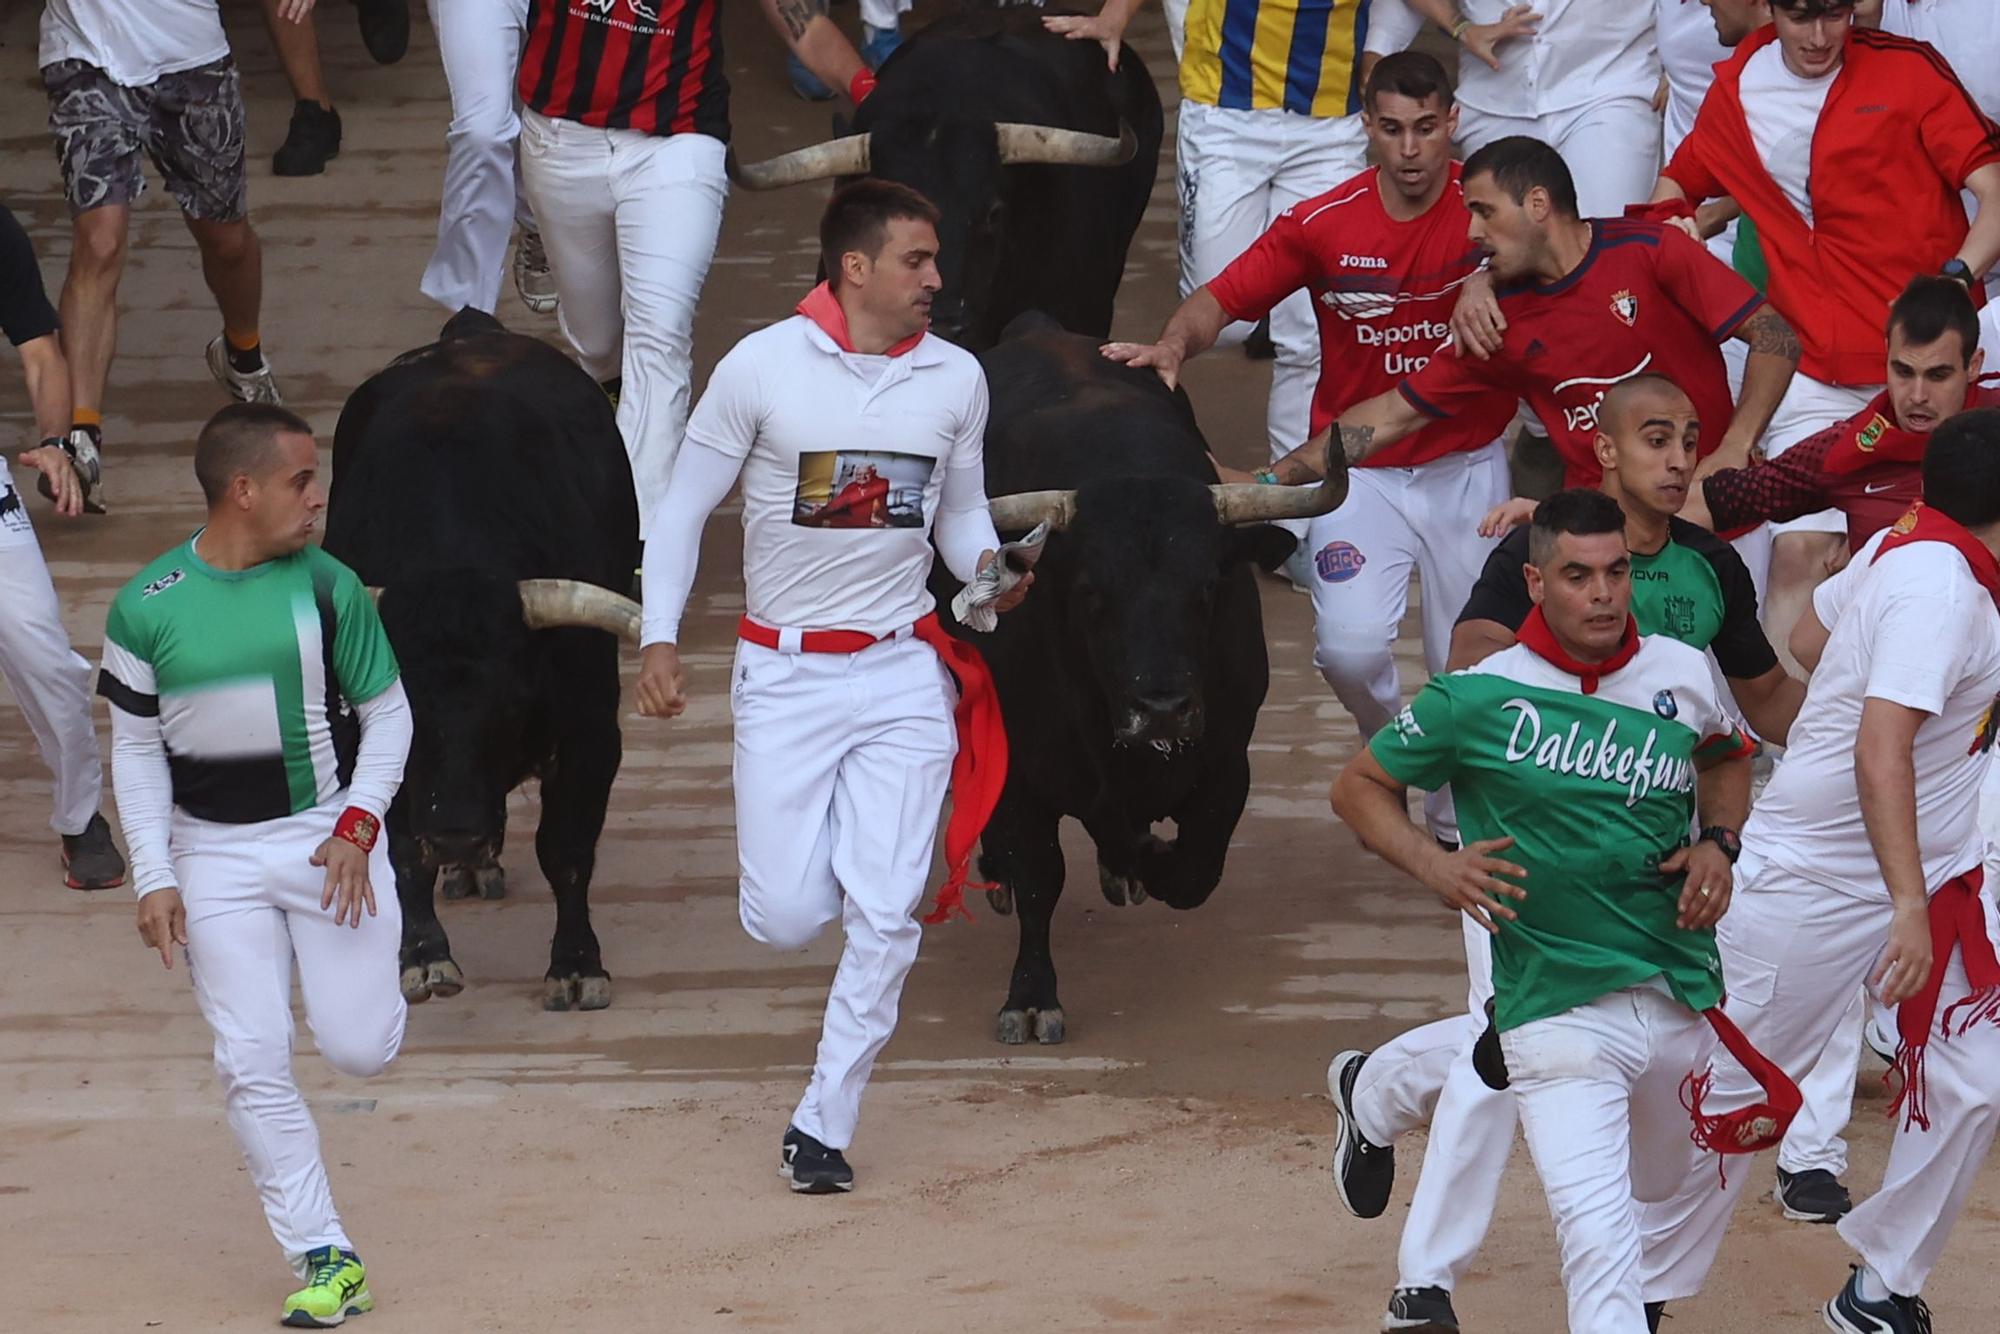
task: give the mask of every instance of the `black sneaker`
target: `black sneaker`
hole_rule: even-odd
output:
[[[365,47],[375,63],[386,65],[396,63],[406,53],[409,41],[410,21],[407,0],[356,0],[360,34]]]
[[[1778,1167],[1774,1198],[1782,1206],[1786,1219],[1819,1224],[1835,1223],[1853,1208],[1848,1190],[1831,1172],[1821,1169],[1810,1169],[1794,1174]]]
[[[1882,1301],[1869,1301],[1860,1296],[1858,1288],[1859,1266],[1852,1266],[1850,1278],[1838,1294],[1825,1305],[1823,1312],[1827,1328],[1847,1334],[1932,1334],[1931,1315],[1921,1297],[1893,1295]]]
[[[295,177],[321,174],[327,162],[338,155],[341,141],[341,123],[337,110],[306,100],[296,102],[286,139],[273,157],[273,172],[277,176]]]
[[[1658,1334],[1664,1313],[1665,1302],[1645,1302],[1644,1309],[1649,1334]]]
[[[1352,1103],[1352,1093],[1358,1073],[1368,1056],[1364,1051],[1352,1050],[1339,1053],[1328,1066],[1327,1083],[1337,1116],[1337,1139],[1330,1167],[1341,1201],[1352,1215],[1365,1219],[1378,1217],[1386,1210],[1393,1186],[1395,1173],[1394,1148],[1371,1145],[1359,1131]]]
[[[1435,1286],[1419,1288],[1399,1288],[1393,1293],[1381,1325],[1382,1334],[1455,1334],[1459,1329],[1448,1291]]]
[[[63,862],[68,888],[88,891],[114,888],[124,883],[127,868],[125,860],[114,843],[108,824],[101,814],[94,814],[81,834],[61,836]]]
[[[779,1175],[787,1180],[795,1193],[822,1194],[851,1191],[853,1187],[853,1172],[841,1151],[830,1148],[794,1127],[788,1127],[783,1139]]]

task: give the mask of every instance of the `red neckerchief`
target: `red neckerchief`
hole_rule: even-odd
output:
[[[843,351],[854,353],[845,312],[832,292],[828,283],[822,282],[797,304],[795,312],[810,319],[828,335]],[[885,354],[891,357],[900,356],[915,348],[925,335],[924,329],[888,347]]]
[[[1911,432],[1896,424],[1886,390],[1876,396],[1861,412],[1841,424],[1839,437],[1823,458],[1822,469],[1828,475],[1847,475],[1881,463],[1920,463],[1930,435]],[[1983,377],[1968,384],[1964,410],[1992,405],[2000,377]]]
[[[1594,664],[1577,661],[1562,650],[1545,620],[1541,608],[1538,604],[1530,612],[1517,633],[1517,641],[1561,670],[1579,677],[1583,695],[1594,694],[1601,678],[1620,669],[1632,659],[1638,650],[1640,642],[1635,620],[1628,614],[1623,637],[1618,648],[1607,658]]]
[[[1930,508],[1920,501],[1889,529],[1873,559],[1877,561],[1891,550],[1914,542],[1937,541],[1951,546],[1965,559],[1976,579],[1994,600],[1996,609],[2000,609],[2000,561],[1962,526],[1941,512]]]
[[[1946,1040],[1963,1035],[1980,1022],[2000,1024],[2000,962],[1988,932],[1981,889],[1984,868],[1977,867],[1945,883],[1929,900],[1928,913],[1933,949],[1932,968],[1922,990],[1897,1006],[1898,1052],[1885,1081],[1900,1075],[1902,1085],[1890,1107],[1890,1116],[1903,1112],[1905,1128],[1930,1129],[1924,1070],[1925,1049],[1932,1034]],[[1960,955],[1970,990],[1938,1019],[1937,1008],[1947,968],[1954,951]]]

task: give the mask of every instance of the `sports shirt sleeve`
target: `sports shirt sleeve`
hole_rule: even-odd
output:
[[[1738,273],[1676,227],[1663,227],[1660,244],[1655,251],[1653,265],[1663,291],[1719,343],[1725,341],[1764,301],[1764,297]]]
[[[1831,508],[1824,484],[1823,462],[1839,433],[1836,426],[1798,443],[1776,458],[1768,458],[1741,469],[1718,469],[1703,480],[1703,493],[1717,531],[1728,531],[1766,521],[1784,522]]]
[[[738,344],[718,362],[688,421],[684,439],[740,460],[748,456],[761,428],[763,413],[761,386],[755,356],[746,350],[747,342]]]
[[[1510,532],[1490,553],[1465,605],[1456,618],[1456,625],[1474,621],[1490,621],[1516,633],[1534,605],[1527,588],[1524,571],[1528,558],[1528,525],[1521,525]]]
[[[1397,391],[1418,411],[1433,419],[1447,419],[1486,404],[1495,389],[1520,390],[1508,382],[1509,365],[1496,356],[1485,361],[1461,356],[1453,343],[1447,343],[1434,354],[1423,368],[1397,385]]]
[[[1697,548],[1713,569],[1723,596],[1722,624],[1709,647],[1725,677],[1742,681],[1762,677],[1780,662],[1760,623],[1755,585],[1742,557],[1728,544],[1713,536]]]
[[[947,459],[941,487],[939,507],[933,527],[934,544],[950,572],[962,582],[970,582],[976,574],[980,555],[1000,545],[988,506],[983,467],[983,439],[989,411],[988,391],[983,373],[975,371],[966,409]]]
[[[357,706],[373,699],[399,680],[399,667],[374,602],[357,575],[343,564],[336,571],[333,588],[336,623],[333,663],[343,696]]]
[[[1457,766],[1450,676],[1433,677],[1403,709],[1369,741],[1369,751],[1391,778],[1404,785],[1435,791],[1450,781]]]
[[[1314,262],[1293,209],[1286,209],[1249,248],[1233,260],[1206,286],[1232,320],[1253,321],[1260,320],[1284,299],[1307,285],[1313,275]]]
[[[1402,0],[1373,0],[1367,15],[1367,31],[1364,50],[1368,54],[1385,55],[1399,53],[1413,44],[1425,21]]]
[[[56,333],[59,327],[57,313],[49,302],[33,248],[29,238],[11,211],[0,205],[0,327],[12,345],[17,346]]]
[[[2000,128],[1983,114],[1976,103],[1942,61],[1934,67],[1935,94],[1929,106],[1916,118],[1920,139],[1933,165],[1952,186],[1963,189],[1966,178],[1981,166],[2000,160]],[[1990,51],[1983,58],[1992,59]]]
[[[109,614],[97,692],[111,704],[113,792],[131,859],[133,889],[137,898],[177,883],[170,856],[171,774],[161,732],[156,676],[150,658],[153,648],[149,631],[128,604],[129,589],[114,599]]]

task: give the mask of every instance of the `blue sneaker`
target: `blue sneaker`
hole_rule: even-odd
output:
[[[787,74],[793,91],[801,99],[814,102],[831,100],[835,93],[813,74],[796,55],[788,55],[786,65]]]
[[[899,28],[876,28],[864,23],[863,28],[864,39],[859,48],[859,53],[870,69],[878,69],[903,43]]]
[[[1823,1312],[1827,1327],[1839,1334],[1932,1334],[1932,1321],[1927,1306],[1920,1297],[1892,1295],[1882,1302],[1865,1299],[1859,1291],[1859,1268],[1855,1266],[1847,1283],[1826,1305]]]

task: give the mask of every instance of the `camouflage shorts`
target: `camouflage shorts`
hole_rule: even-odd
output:
[[[78,60],[57,61],[41,70],[50,101],[50,121],[72,214],[137,200],[145,190],[140,154],[151,158],[171,196],[191,219],[234,222],[246,215],[245,117],[234,60],[226,58],[211,64],[162,75],[151,85],[127,88],[114,82],[105,71]]]

